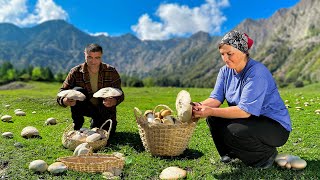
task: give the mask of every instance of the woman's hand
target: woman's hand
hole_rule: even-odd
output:
[[[108,97],[108,98],[103,99],[103,103],[105,107],[111,107],[116,106],[117,102],[117,99],[112,97]]]
[[[66,106],[75,106],[76,104],[76,100],[70,99],[69,99],[65,97],[63,100],[63,104]]]

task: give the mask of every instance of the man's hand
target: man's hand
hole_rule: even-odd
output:
[[[193,118],[205,118],[211,115],[212,109],[211,107],[200,105],[196,106],[193,106],[192,110],[192,114]]]
[[[108,97],[108,98],[103,99],[103,103],[105,107],[111,107],[116,106],[117,102],[117,99],[112,97]]]
[[[63,100],[63,104],[67,106],[75,106],[76,104],[76,100],[65,98]]]

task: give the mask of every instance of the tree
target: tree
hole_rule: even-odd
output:
[[[41,67],[35,67],[34,69],[33,67],[31,79],[35,81],[42,81],[43,80],[42,76]]]

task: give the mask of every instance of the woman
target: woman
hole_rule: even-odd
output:
[[[232,158],[237,158],[249,166],[263,168],[267,168],[271,167],[277,154],[276,148],[285,144],[288,139],[291,129],[291,121],[288,111],[281,98],[274,80],[269,70],[261,63],[250,58],[248,51],[254,42],[244,33],[234,30],[225,35],[219,44],[219,50],[222,58],[226,65],[221,68],[217,77],[215,86],[208,99],[195,104],[193,108],[193,116],[196,118],[207,118],[206,120],[218,152],[221,157],[221,161],[225,163],[230,162]],[[228,102],[228,107],[219,107],[225,100]]]

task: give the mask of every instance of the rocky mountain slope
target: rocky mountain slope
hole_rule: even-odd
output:
[[[205,32],[199,32],[188,38],[176,38],[160,41],[142,41],[133,35],[127,34],[118,37],[90,36],[62,20],[55,20],[45,22],[37,26],[29,28],[20,28],[14,25],[6,23],[0,24],[0,62],[9,61],[17,68],[23,68],[30,64],[34,66],[48,66],[55,72],[65,72],[75,65],[84,61],[83,50],[86,44],[94,42],[102,45],[104,49],[104,61],[116,67],[120,73],[141,78],[150,77],[164,81],[168,81],[168,85],[203,87],[212,87],[219,69],[223,64],[217,49],[217,44],[222,37],[211,36]],[[251,53],[251,57],[262,62],[269,68],[280,83],[285,84],[297,81],[320,82],[320,15],[319,11],[320,1],[314,0],[301,0],[298,4],[289,9],[281,9],[274,13],[270,18],[257,20],[247,19],[234,28],[247,32],[255,42]]]

